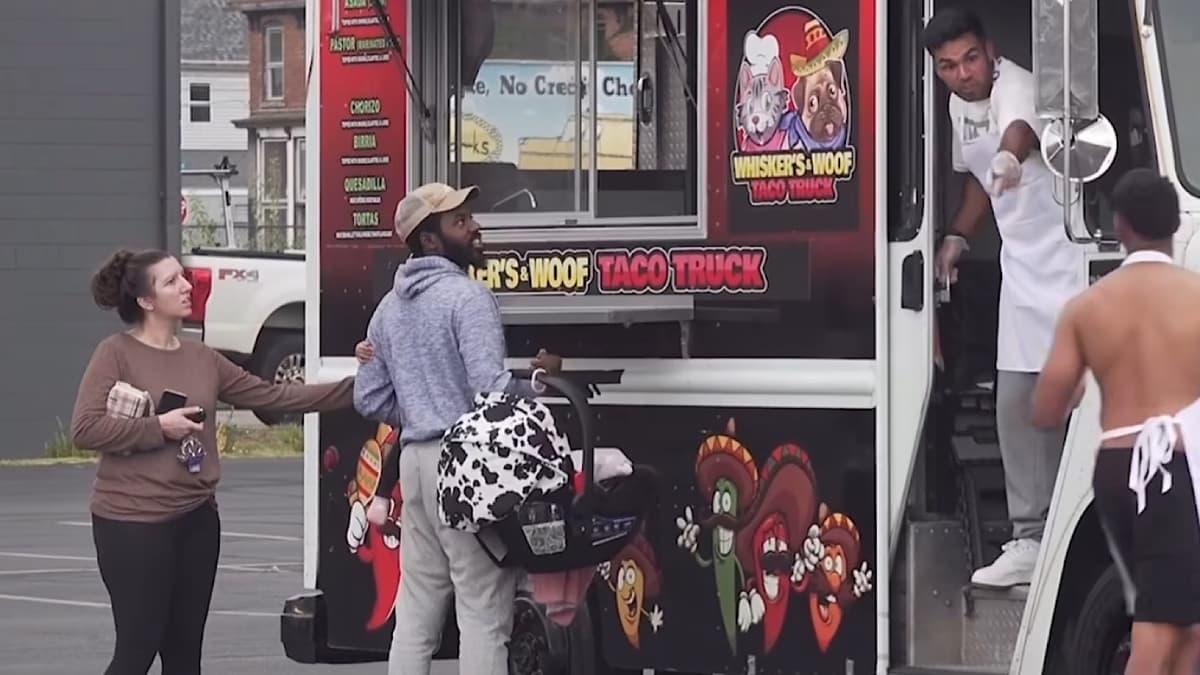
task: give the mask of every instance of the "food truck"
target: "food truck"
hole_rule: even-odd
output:
[[[595,441],[657,468],[665,479],[658,506],[632,543],[597,570],[585,606],[569,626],[558,626],[525,594],[517,603],[509,666],[514,673],[1077,673],[1121,673],[1128,654],[1129,619],[1091,502],[1090,475],[1099,432],[1094,386],[1072,418],[1033,583],[1001,592],[971,586],[970,572],[992,560],[1009,536],[993,408],[998,241],[976,243],[951,290],[935,288],[932,257],[961,190],[951,166],[946,94],[921,43],[921,27],[946,0],[310,0],[308,62],[308,183],[306,364],[311,382],[353,374],[353,349],[406,252],[392,229],[393,211],[406,190],[429,180],[475,185],[488,261],[469,272],[499,297],[512,368],[524,367],[540,347],[564,356],[566,374],[618,373],[594,387]],[[1189,246],[1200,198],[1200,145],[1185,118],[1199,92],[1200,5],[1191,0],[954,0],[978,11],[999,54],[1035,72],[1038,113],[1048,121],[1039,152],[1055,173],[1065,236],[1087,253],[1088,272],[1096,278],[1119,264],[1106,195],[1121,172],[1148,165],[1177,181],[1184,211],[1177,255],[1193,266],[1200,252]],[[297,662],[386,661],[400,570],[399,507],[383,528],[366,524],[362,508],[377,486],[386,427],[350,412],[310,415],[305,424],[304,588],[286,600],[280,621],[285,652]],[[454,658],[458,642],[451,609],[438,657]],[[570,416],[561,400],[547,399],[557,415]]]

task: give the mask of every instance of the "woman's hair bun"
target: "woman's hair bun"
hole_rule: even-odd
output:
[[[126,273],[129,262],[134,255],[131,251],[123,249],[114,253],[92,278],[91,289],[95,303],[102,308],[111,309],[121,307]]]

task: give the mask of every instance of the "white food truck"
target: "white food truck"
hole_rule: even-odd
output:
[[[309,0],[309,194],[305,363],[309,382],[345,377],[356,369],[351,351],[406,253],[390,224],[404,190],[430,180],[476,185],[488,263],[470,270],[500,301],[512,367],[519,368],[542,346],[566,357],[566,375],[594,380],[595,441],[657,468],[665,479],[657,508],[627,547],[600,568],[573,623],[560,627],[523,593],[518,605],[509,666],[513,673],[745,672],[750,673],[1122,673],[1130,623],[1090,499],[1099,405],[1091,387],[1072,419],[1033,582],[1004,592],[972,587],[971,571],[991,561],[1010,536],[993,408],[999,240],[994,232],[974,243],[948,299],[935,287],[932,256],[962,190],[951,165],[947,95],[920,40],[925,20],[951,3],[977,11],[1000,54],[1035,72],[1038,111],[1048,121],[1039,152],[1057,175],[1063,234],[1084,252],[1093,278],[1118,265],[1107,195],[1122,172],[1150,166],[1177,182],[1184,214],[1176,252],[1194,267],[1200,255],[1191,245],[1200,206],[1200,132],[1186,118],[1200,103],[1200,4],[1192,0],[806,0]],[[360,507],[377,489],[387,428],[349,412],[306,419],[304,587],[286,601],[281,619],[283,648],[297,662],[385,661],[400,568],[398,508],[384,527],[363,526]],[[836,114],[812,124],[811,93],[830,82]],[[812,570],[794,564],[809,539],[819,540],[822,558]],[[458,640],[451,610],[439,657],[454,658]],[[573,435],[570,407],[548,399]]]

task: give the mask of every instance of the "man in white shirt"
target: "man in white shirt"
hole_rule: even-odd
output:
[[[1083,249],[1067,240],[1062,221],[1062,206],[1054,199],[1055,179],[1042,158],[1037,143],[1045,123],[1035,115],[1035,82],[1031,72],[997,54],[978,17],[965,9],[951,8],[938,13],[927,23],[923,39],[938,75],[951,91],[948,107],[953,129],[953,170],[965,174],[962,201],[936,256],[938,278],[951,285],[957,280],[956,265],[991,206],[1002,242],[1000,257],[1002,276],[998,315],[996,398],[996,422],[1005,474],[1008,509],[1013,528],[1012,538],[996,561],[972,574],[972,584],[1004,588],[1031,581],[1062,451],[1066,425],[1044,430],[1031,423],[1032,392],[1051,345],[1057,316],[1068,299],[1087,288]],[[1083,218],[1078,208],[1073,218]]]

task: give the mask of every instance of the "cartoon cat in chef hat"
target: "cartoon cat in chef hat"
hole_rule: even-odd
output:
[[[737,120],[737,146],[741,153],[758,153],[782,151],[788,149],[787,134],[781,123],[788,110],[789,93],[785,85],[784,70],[777,38],[773,35],[761,36],[751,30],[745,36],[743,49],[744,57],[739,70],[736,93],[735,115]]]

